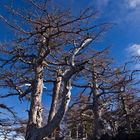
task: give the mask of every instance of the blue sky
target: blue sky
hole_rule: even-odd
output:
[[[82,8],[90,6],[94,6],[99,12],[99,17],[102,21],[106,22],[110,22],[115,24],[107,33],[104,38],[102,44],[105,46],[103,47],[112,45],[112,47],[111,56],[115,58],[117,62],[124,63],[122,62],[131,57],[128,57],[135,54],[140,56],[140,0],[68,0],[68,5],[71,5],[75,11],[79,11]],[[61,4],[65,5],[63,0],[58,0]]]
[[[119,62],[122,62],[129,58],[130,58],[131,54],[134,55],[132,54],[140,55],[140,45],[140,16],[140,0],[54,0],[52,1],[57,1],[57,3],[63,6],[71,7],[72,9],[75,13],[86,7],[95,7],[95,10],[99,11],[99,15],[98,18],[104,22],[110,22],[115,24],[107,33],[104,37],[103,41],[102,42],[102,47],[106,47],[111,45],[112,47],[111,55]],[[4,32],[7,32],[5,38],[7,38],[8,31],[4,29]],[[16,0],[15,0],[18,4],[20,7],[20,2]],[[11,1],[9,0],[4,0],[7,1]],[[24,0],[19,0],[22,1]],[[100,44],[99,47],[100,49]]]
[[[104,22],[110,22],[115,24],[106,34],[102,42],[102,47],[106,47],[111,45],[112,47],[111,55],[116,59],[116,61],[123,61],[131,55],[129,54],[135,54],[140,55],[140,16],[140,0],[52,0],[54,1],[58,1],[56,2],[64,7],[71,7],[74,12],[78,12],[82,9],[90,6],[95,7],[95,9],[99,11],[99,15],[98,18]],[[5,40],[9,39],[10,37],[10,32],[0,23],[1,28],[0,39]],[[16,5],[20,6],[22,0],[12,0],[16,2]],[[11,0],[1,0],[6,3],[12,2],[11,1]],[[100,49],[100,44],[99,47]]]
[[[113,46],[111,50],[111,55],[115,60],[118,63],[123,63],[133,55],[140,55],[140,0],[54,0],[56,1],[64,6],[69,6],[76,12],[83,8],[90,6],[94,6],[99,12],[99,16],[100,20],[107,22],[115,23],[115,25],[108,31],[104,37],[103,41],[97,47],[97,49],[101,47],[107,47],[111,45]],[[10,38],[10,33],[4,25],[0,23],[0,40],[6,40]],[[25,109],[20,109],[25,106],[28,107],[28,104],[23,104],[19,103],[17,103],[17,111],[23,111],[19,113],[25,113]],[[14,100],[8,100],[8,102],[10,106],[14,104],[17,99],[18,98],[14,98]],[[20,0],[14,0],[17,2],[18,1],[19,6],[20,4]],[[5,0],[5,2],[11,1],[9,0]]]

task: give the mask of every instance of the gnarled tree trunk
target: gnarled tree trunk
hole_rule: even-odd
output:
[[[73,67],[68,70],[67,70],[61,75],[62,77],[63,86],[62,91],[63,96],[62,99],[61,103],[58,110],[57,111],[57,112],[53,118],[47,125],[43,127],[38,129],[38,135],[37,139],[34,140],[41,140],[46,137],[47,137],[53,133],[55,129],[59,126],[66,112],[67,111],[71,96],[71,88],[72,90],[71,82],[71,78],[75,73],[79,72],[84,69],[84,66],[83,65],[79,65],[74,67]]]
[[[93,120],[93,124],[92,135],[92,139],[95,140],[96,140],[96,139],[99,134],[99,109],[98,111],[99,106],[98,93],[99,95],[98,91],[97,78],[95,70],[95,66],[93,63],[93,70],[92,77],[93,83],[92,87],[93,101],[93,105],[92,103],[93,107],[92,109],[94,118]]]
[[[66,112],[68,107],[71,95],[71,83],[70,81],[66,81],[65,83],[64,81],[64,91],[63,89],[64,94],[61,104],[57,112],[51,121],[45,126],[41,128],[39,128],[35,130],[34,131],[34,136],[33,134],[32,138],[26,140],[43,140],[43,138],[47,137],[53,133],[51,132],[55,132],[54,131],[60,124],[62,120],[62,119]]]
[[[61,86],[62,82],[62,79],[61,72],[60,70],[57,74],[57,76],[56,80],[54,84],[53,92],[52,99],[51,107],[49,113],[48,119],[48,123],[50,123],[50,122],[53,118],[55,115],[57,111],[57,107],[59,96]],[[54,134],[53,133],[50,137],[52,137],[53,134],[55,136],[55,131]]]
[[[55,82],[54,85],[53,93],[52,98],[51,108],[49,113],[48,122],[50,122],[53,118],[55,115],[57,110],[57,106],[59,95],[61,85],[62,81],[62,75],[61,77],[58,73],[58,77],[57,77]]]
[[[33,89],[31,97],[31,102],[29,114],[29,119],[27,128],[26,135],[25,139],[28,140],[36,140],[37,130],[39,128],[42,126],[42,99],[43,83],[43,68],[42,66],[38,66],[36,69],[35,76],[35,81],[33,87]]]

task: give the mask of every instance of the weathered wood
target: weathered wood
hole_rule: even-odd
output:
[[[41,66],[39,66],[36,68],[35,83],[33,86],[33,88],[30,108],[29,115],[29,119],[27,128],[26,135],[25,139],[28,140],[33,140],[33,139],[35,140],[37,129],[38,128],[42,127],[42,99],[43,83],[43,67]]]

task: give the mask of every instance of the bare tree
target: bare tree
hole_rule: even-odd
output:
[[[84,79],[82,83],[78,84],[74,81],[73,85],[78,88],[84,89],[78,94],[80,98],[75,101],[73,101],[73,103],[70,108],[71,109],[75,110],[80,113],[77,113],[75,118],[73,121],[73,123],[78,125],[79,121],[81,120],[80,116],[84,115],[84,117],[83,121],[85,120],[86,124],[90,123],[89,124],[89,126],[92,130],[93,131],[88,134],[92,139],[95,139],[106,133],[113,135],[114,135],[118,134],[116,133],[118,129],[114,125],[113,114],[109,117],[110,112],[114,113],[114,111],[116,107],[116,98],[121,95],[121,97],[128,87],[133,87],[132,84],[133,80],[132,71],[125,68],[125,64],[124,66],[117,67],[117,68],[112,66],[112,59],[108,57],[108,49],[106,49],[101,52],[95,52],[99,55],[94,55],[97,57],[95,57],[90,61],[89,61],[84,70],[82,75]],[[131,93],[126,93],[130,96],[132,96]],[[135,89],[133,92],[136,93]],[[74,118],[74,116],[70,117]],[[112,121],[112,125],[110,122]],[[119,111],[115,112],[118,113]],[[110,117],[113,117],[111,120],[111,118]],[[68,119],[69,120],[70,116]]]
[[[96,16],[96,12],[89,8],[86,9],[76,16],[72,16],[72,11],[66,10],[61,10],[61,9],[51,5],[49,2],[43,1],[39,3],[36,1],[31,0],[26,3],[28,5],[24,11],[15,9],[11,6],[7,7],[13,17],[12,22],[11,20],[1,14],[0,17],[6,24],[12,28],[15,32],[14,40],[10,44],[6,43],[1,45],[1,54],[0,62],[2,70],[0,78],[1,80],[1,86],[5,87],[9,87],[13,89],[12,93],[5,94],[3,97],[8,97],[16,95],[22,100],[25,96],[30,102],[30,107],[25,139],[28,140],[41,140],[46,137],[50,136],[59,126],[67,110],[71,98],[72,82],[78,74],[80,74],[84,69],[86,65],[92,58],[92,54],[88,56],[84,57],[86,55],[85,50],[93,43],[107,30],[108,24],[104,23],[98,25],[94,24],[93,20]],[[49,86],[49,83],[54,83],[53,91],[52,89],[51,93],[52,97],[52,102],[48,120],[48,124],[43,125],[42,114],[43,110],[42,103],[43,88]],[[62,97],[58,105],[58,97],[61,95]],[[15,18],[16,24],[14,21]]]

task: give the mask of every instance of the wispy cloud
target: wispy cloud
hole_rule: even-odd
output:
[[[128,0],[129,7],[131,8],[135,8],[139,6],[140,6],[140,0]]]
[[[133,56],[134,58],[138,57],[140,57],[140,44],[133,44],[126,49],[127,53],[127,59],[128,59],[132,60]],[[140,64],[135,61],[133,61],[133,64],[131,68],[134,69],[140,69]],[[135,59],[134,59],[134,60],[135,60]]]
[[[132,30],[132,29],[140,32],[139,28],[140,22],[140,17],[139,19],[140,11],[140,0],[120,0],[114,1],[108,0],[110,1],[106,1],[106,7],[108,8],[104,9],[103,10],[103,11],[105,18],[109,19],[115,23],[117,23],[119,28],[123,28],[125,29],[126,27],[130,28],[130,31],[127,32],[133,31]]]
[[[129,55],[132,56],[140,56],[140,44],[134,44],[130,46],[130,48],[129,46],[127,50]]]

